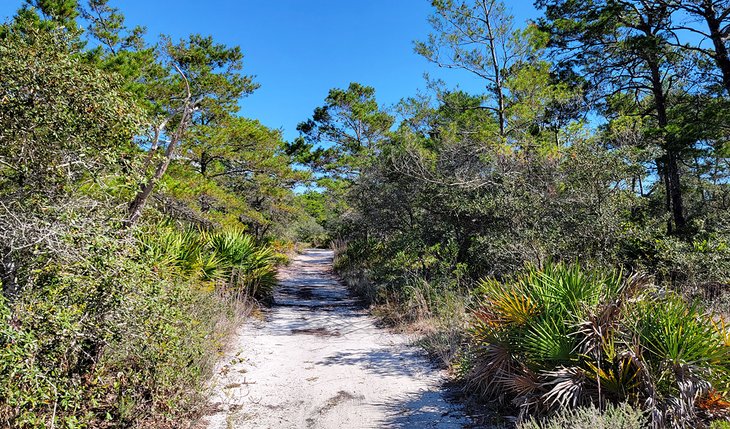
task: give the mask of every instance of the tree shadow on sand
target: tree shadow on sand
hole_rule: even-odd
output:
[[[465,414],[462,406],[450,402],[446,393],[440,391],[427,390],[391,399],[386,404],[381,404],[386,410],[386,419],[379,427],[391,429],[453,429],[476,428]]]
[[[344,350],[329,356],[321,361],[317,362],[318,365],[332,366],[339,365],[351,365],[361,367],[372,373],[382,376],[425,376],[431,372],[428,364],[424,364],[424,360],[420,351],[416,349],[393,350],[390,346],[389,348],[360,350]]]

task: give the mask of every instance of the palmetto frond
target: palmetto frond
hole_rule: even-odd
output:
[[[218,253],[232,265],[235,266],[247,263],[257,249],[255,242],[251,236],[237,230],[226,230],[207,235],[207,240],[210,244],[210,247]]]
[[[726,347],[730,347],[730,324],[727,323],[724,317],[721,316],[716,319],[712,321],[713,325],[717,331],[721,338],[723,343]]]
[[[509,323],[519,325],[524,325],[538,313],[538,306],[531,300],[529,296],[521,295],[515,292],[510,292],[501,298],[492,303],[497,310],[497,314],[500,316],[503,323]]]
[[[494,326],[501,324],[508,324],[523,325],[536,315],[538,311],[537,303],[528,295],[523,292],[522,290],[511,288],[493,279],[486,279],[481,282],[480,291],[484,294],[477,315],[484,321]]]
[[[498,396],[501,386],[501,380],[517,372],[520,365],[515,359],[506,345],[498,343],[491,343],[481,346],[477,352],[477,358],[468,378],[471,387],[482,392],[488,396],[494,397]]]
[[[632,324],[634,333],[645,350],[648,359],[673,366],[678,365],[689,365],[697,367],[704,367],[712,371],[727,372],[727,363],[730,359],[730,349],[724,343],[725,339],[696,305],[687,305],[679,297],[669,297],[661,301],[647,301],[638,306],[634,315],[636,320]]]
[[[576,345],[575,337],[571,336],[564,322],[558,318],[545,317],[534,321],[524,334],[524,337],[514,341],[519,343],[517,346],[519,350],[525,353],[530,362],[542,362],[548,365],[557,365],[574,361],[578,359],[578,355],[575,353]]]
[[[623,281],[620,273],[605,273],[582,270],[579,265],[548,264],[542,268],[530,267],[521,275],[503,282],[488,280],[481,283],[482,298],[476,311],[476,321],[472,327],[472,339],[483,352],[476,355],[475,374],[480,381],[479,387],[486,390],[490,396],[511,395],[521,414],[593,403],[603,406],[612,402],[627,401],[641,405],[655,428],[680,427],[696,417],[698,403],[714,389],[725,399],[730,389],[730,332],[723,319],[714,319],[699,308],[667,292],[660,296],[649,294],[648,277],[637,275]],[[723,404],[720,400],[703,399],[705,404]]]
[[[647,285],[649,279],[642,275],[635,275],[618,285],[612,281],[611,293],[607,294],[606,299],[587,314],[583,320],[576,324],[576,334],[579,339],[578,349],[579,353],[599,360],[607,348],[614,349],[613,341],[615,332],[620,329],[626,307]]]
[[[543,402],[550,408],[554,409],[572,407],[576,407],[587,402],[592,392],[588,392],[590,381],[582,369],[575,367],[569,367],[545,372],[541,375],[545,380],[540,385],[546,392],[542,397]]]
[[[599,400],[608,399],[623,401],[637,397],[641,382],[639,371],[630,359],[626,358],[613,362],[605,362],[600,366],[593,362],[587,362],[589,377],[595,381],[599,389]]]
[[[252,236],[235,229],[219,231],[212,233],[195,229],[178,230],[166,227],[157,235],[146,234],[141,236],[140,241],[143,256],[156,264],[167,266],[187,275],[196,276],[203,280],[229,285],[238,290],[234,292],[257,298],[265,298],[270,294],[276,284],[275,266],[276,260],[275,253],[271,248],[258,246]]]
[[[535,395],[541,387],[537,376],[531,371],[525,369],[522,373],[516,374],[503,374],[498,377],[498,381],[504,389],[517,397],[524,397],[526,398]]]

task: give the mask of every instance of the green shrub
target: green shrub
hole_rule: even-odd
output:
[[[164,421],[193,412],[197,391],[208,373],[219,339],[214,326],[229,314],[228,305],[216,296],[197,287],[195,280],[153,271],[134,245],[104,238],[111,231],[87,231],[73,237],[75,254],[46,254],[47,265],[42,271],[31,273],[22,293],[12,302],[0,301],[0,427],[55,428],[100,427],[108,420],[128,426],[141,425],[148,420]]]
[[[625,288],[620,276],[613,274],[586,273],[576,265],[550,264],[543,268],[529,267],[523,274],[509,281],[486,280],[482,282],[477,292],[481,297],[472,331],[472,338],[476,346],[474,367],[469,378],[470,383],[479,390],[489,395],[499,395],[503,390],[513,393],[526,402],[534,395],[540,395],[541,373],[575,365],[581,361],[581,354],[577,348],[581,339],[577,335],[580,323],[599,309],[599,304],[616,299]],[[578,396],[572,398],[552,397],[543,399],[556,405],[566,400],[576,406],[584,399]],[[579,389],[572,392],[578,395],[582,393]]]
[[[331,239],[328,233],[323,226],[319,223],[311,216],[303,215],[293,227],[294,229],[294,235],[297,241],[307,243],[314,247],[324,247],[330,244]]]
[[[563,410],[555,415],[542,420],[531,419],[528,421],[517,425],[517,429],[642,429],[646,428],[648,424],[648,420],[642,412],[627,404],[622,404],[615,406],[609,405],[602,411],[592,406],[591,407]]]
[[[205,286],[210,283],[207,271],[212,264],[217,271],[225,259],[220,258],[206,265],[209,245],[201,234],[189,232],[174,233],[168,230],[151,231],[136,240],[117,240],[114,230],[88,227],[62,237],[59,242],[71,245],[67,252],[43,250],[44,268],[27,274],[21,293],[10,302],[0,294],[0,426],[24,428],[68,428],[101,427],[113,423],[122,427],[141,426],[174,426],[177,419],[192,419],[198,407],[200,388],[209,375],[225,336],[237,315],[238,302]],[[273,269],[268,264],[267,253],[257,249],[240,269],[252,278],[247,282],[266,282]]]
[[[730,371],[730,351],[725,327],[717,324],[696,305],[687,305],[679,297],[652,289],[640,278],[623,279],[618,273],[604,273],[582,270],[579,265],[549,264],[543,268],[529,267],[524,273],[506,281],[484,280],[480,287],[481,301],[475,312],[475,320],[471,332],[471,358],[465,371],[468,383],[485,396],[497,398],[505,394],[526,413],[540,412],[600,403],[632,401],[644,404],[654,424],[660,426],[694,419],[698,416],[695,402],[714,392],[726,397]]]
[[[234,230],[226,230],[207,234],[206,238],[212,251],[216,252],[227,265],[225,273],[230,280],[229,284],[237,292],[259,299],[269,299],[277,283],[275,267],[276,261],[276,253],[269,247],[261,247],[256,245],[253,237]]]
[[[173,269],[186,276],[192,276],[225,288],[234,294],[264,300],[270,297],[276,284],[276,275],[275,266],[277,262],[276,254],[271,247],[257,245],[253,237],[235,229],[209,232],[204,232],[191,229],[181,231],[169,228],[164,228],[154,234],[143,234],[140,239],[146,258],[162,270]]]

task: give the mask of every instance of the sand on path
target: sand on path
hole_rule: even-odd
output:
[[[459,406],[446,401],[446,394],[441,387],[445,375],[433,367],[419,349],[409,344],[409,338],[377,326],[374,320],[331,272],[333,253],[328,250],[309,249],[293,258],[292,263],[279,272],[280,286],[275,294],[275,303],[263,320],[247,322],[238,331],[228,352],[220,363],[210,384],[210,411],[203,426],[212,429],[245,428],[269,429],[280,428],[334,429],[383,428],[426,428],[453,429],[469,427],[470,422]]]

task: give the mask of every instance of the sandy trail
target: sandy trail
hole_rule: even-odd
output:
[[[208,429],[235,428],[434,428],[447,429],[468,427],[469,421],[457,405],[449,403],[440,387],[444,375],[433,368],[419,350],[408,344],[408,338],[377,327],[373,320],[330,272],[333,254],[326,250],[309,250],[294,257],[292,264],[280,272],[281,286],[275,294],[275,305],[267,314],[266,321],[250,322],[241,327],[228,354],[221,363],[212,382],[211,414],[206,417]]]

